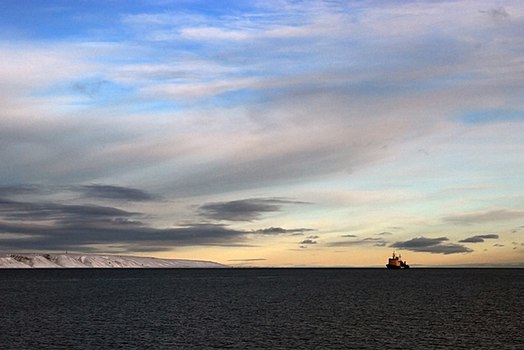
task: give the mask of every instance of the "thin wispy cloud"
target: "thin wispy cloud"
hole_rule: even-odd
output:
[[[382,236],[386,236],[393,235],[393,233],[385,231],[383,232],[377,233],[377,235]]]
[[[498,221],[508,220],[523,219],[524,217],[524,211],[520,210],[514,210],[500,209],[498,210],[493,210],[481,212],[466,213],[462,214],[457,214],[445,217],[444,220],[452,222],[468,224],[469,223],[478,223]]]
[[[253,232],[255,233],[265,235],[302,235],[306,232],[314,231],[314,229],[301,228],[295,229],[287,229],[280,227],[268,227],[270,228],[259,229]],[[317,236],[314,237],[318,238]]]
[[[381,238],[377,238],[370,237],[366,238],[357,240],[351,240],[339,241],[329,242],[327,245],[330,247],[341,247],[362,246],[371,246],[382,247],[386,245],[387,243],[388,242]],[[347,235],[345,236],[341,236],[344,237],[348,237]]]

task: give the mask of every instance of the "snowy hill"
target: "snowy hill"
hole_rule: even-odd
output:
[[[22,254],[0,254],[0,269],[5,268],[222,268],[227,266],[217,263],[209,261],[174,259],[164,259],[144,257],[109,255],[81,254],[51,254],[26,253]]]

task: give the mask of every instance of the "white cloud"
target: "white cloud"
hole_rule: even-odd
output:
[[[168,84],[149,86],[142,88],[141,93],[150,98],[163,98],[175,100],[187,100],[210,97],[222,94],[223,93],[245,89],[253,88],[257,86],[257,79],[251,78],[242,78],[238,79],[226,79],[217,81],[194,83]]]
[[[0,67],[0,83],[5,87],[9,87],[6,92],[14,90],[23,91],[41,88],[88,72],[93,66],[82,60],[80,55],[67,45],[61,44],[36,44],[31,42],[19,43],[12,43],[0,42],[0,59],[3,63]]]

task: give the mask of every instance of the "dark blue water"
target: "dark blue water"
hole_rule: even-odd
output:
[[[0,270],[0,349],[387,349],[524,349],[524,269],[421,269],[399,270],[373,269],[208,269],[135,270],[115,269],[65,269],[59,270]]]

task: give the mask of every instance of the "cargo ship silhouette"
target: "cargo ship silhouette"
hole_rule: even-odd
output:
[[[400,255],[397,256],[395,253],[394,251],[392,257],[388,259],[388,264],[386,264],[386,267],[389,269],[396,269],[409,268],[409,266],[406,261],[402,261]]]

